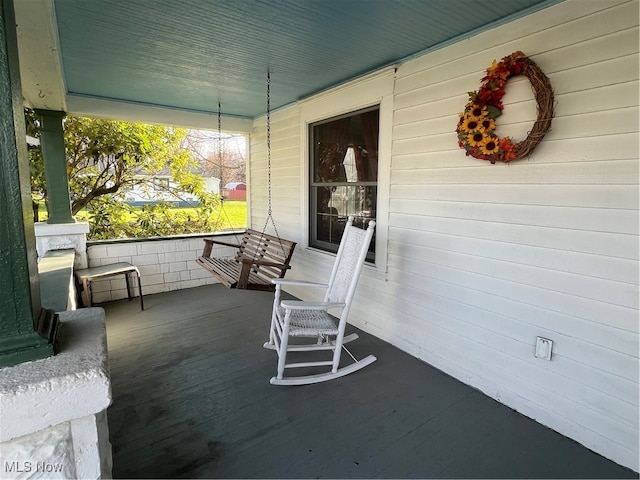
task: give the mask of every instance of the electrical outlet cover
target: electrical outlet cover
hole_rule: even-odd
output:
[[[542,337],[537,337],[536,340],[535,357],[547,360],[551,360],[553,341]]]

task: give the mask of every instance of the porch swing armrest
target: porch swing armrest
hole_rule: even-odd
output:
[[[241,260],[242,263],[245,264],[263,266],[268,266],[275,267],[283,269],[291,269],[290,265],[262,260],[257,259],[253,259],[245,256]]]
[[[281,307],[287,310],[327,310],[335,308],[342,308],[346,306],[346,304],[342,302],[310,302],[294,300],[286,300],[281,302]]]
[[[212,254],[214,244],[222,245],[227,247],[231,247],[236,249],[240,246],[212,239],[203,239],[205,245],[201,257],[207,258],[211,258],[211,252]]]
[[[213,246],[214,244],[235,248],[239,248],[239,246],[237,243],[235,244],[224,242],[214,239],[203,239],[204,243],[205,242],[206,246]]]
[[[296,286],[315,287],[326,288],[329,286],[326,284],[299,280],[289,279],[284,279],[278,278],[276,279],[272,279],[271,282],[276,285],[287,286]]]

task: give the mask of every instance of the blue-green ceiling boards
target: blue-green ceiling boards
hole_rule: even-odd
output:
[[[558,0],[53,0],[60,43],[62,67],[67,94],[206,112],[216,112],[219,100],[225,115],[253,118],[265,113],[266,71],[272,72],[272,108],[276,108],[425,50],[550,5]]]

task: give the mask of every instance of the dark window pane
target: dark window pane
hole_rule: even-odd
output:
[[[377,181],[379,112],[377,109],[368,112],[315,125],[312,128],[313,150],[313,181],[317,183],[333,183],[373,181]]]
[[[322,187],[318,189],[317,199],[318,197],[317,214],[317,239],[324,242],[335,243],[339,243],[342,232],[340,228],[340,216],[337,208],[333,205],[331,187]]]
[[[366,229],[369,220],[376,220],[377,192],[379,110],[377,107],[327,121],[319,122],[310,126],[311,156],[311,220],[310,245],[329,251],[336,251],[348,216],[355,216],[354,224]],[[368,260],[373,261],[375,240],[371,244]]]

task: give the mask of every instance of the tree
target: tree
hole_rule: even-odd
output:
[[[189,151],[181,147],[188,131],[180,128],[68,116],[64,121],[65,143],[72,215],[84,210],[89,210],[90,238],[136,237],[210,231],[216,228],[213,212],[219,206],[219,197],[206,191],[204,180],[198,173],[200,167]],[[184,193],[193,194],[198,198],[196,213],[189,215],[171,215],[167,203],[160,203],[140,209],[133,209],[124,202],[125,192],[137,186],[150,189],[162,188],[180,199]],[[46,201],[46,185],[44,181],[40,149],[30,148],[32,164],[32,189],[35,199],[42,198]],[[159,186],[152,177],[161,173],[170,174],[179,186],[174,188],[169,185]],[[33,135],[38,123],[37,118],[33,112],[26,111],[28,129]]]
[[[28,142],[28,150],[31,182],[32,206],[34,218],[34,222],[39,222],[39,206],[41,202],[47,205],[46,184],[44,174],[44,168],[40,148],[38,145]],[[29,109],[25,109],[25,114],[26,132],[27,136],[36,139],[40,136],[38,128],[38,118],[34,111]]]
[[[208,175],[220,178],[222,187],[230,182],[246,182],[246,161],[244,147],[245,139],[243,135],[236,134],[220,133],[212,131],[204,131],[190,130],[183,143],[184,147],[193,153],[202,167],[202,171]]]
[[[180,143],[186,135],[186,130],[160,126],[75,117],[68,117],[64,123],[66,153],[69,164],[68,169],[73,180],[70,184],[72,203],[72,213],[75,214],[100,196],[122,194],[124,190],[139,185],[150,185],[152,176],[168,171],[180,185],[180,190],[196,194],[204,194],[204,183],[198,175],[191,174],[197,167],[188,151],[180,148]]]

